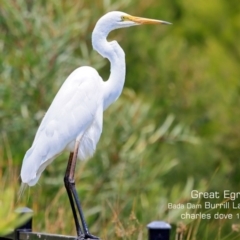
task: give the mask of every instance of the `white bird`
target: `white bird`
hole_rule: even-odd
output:
[[[53,101],[42,121],[37,132],[31,148],[27,151],[23,160],[21,171],[22,191],[27,185],[32,186],[36,184],[45,168],[59,155],[64,151],[69,151],[70,155],[64,181],[70,202],[75,222],[78,237],[85,239],[89,238],[94,239],[99,239],[90,234],[82,212],[80,202],[75,189],[74,174],[77,159],[84,160],[89,158],[93,155],[102,132],[103,116],[103,111],[109,107],[113,102],[117,100],[121,93],[124,85],[126,68],[125,65],[125,54],[119,44],[115,41],[108,42],[106,38],[111,30],[143,24],[171,24],[164,21],[137,17],[118,11],[114,11],[108,13],[99,19],[92,33],[92,44],[94,49],[105,58],[110,61],[110,78],[104,82],[95,69],[87,66],[80,67],[73,71],[63,84]],[[80,226],[78,215],[79,214],[82,224],[82,229]],[[78,213],[74,210],[76,205]]]

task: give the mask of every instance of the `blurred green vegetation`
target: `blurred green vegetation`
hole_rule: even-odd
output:
[[[39,124],[59,88],[71,71],[80,66],[90,65],[96,68],[105,80],[109,76],[109,63],[94,51],[91,46],[91,33],[97,20],[105,13],[111,10],[121,10],[134,15],[160,19],[172,22],[172,26],[144,26],[118,30],[110,34],[109,39],[117,39],[126,53],[127,73],[124,92],[118,101],[104,113],[104,130],[95,155],[90,161],[79,163],[76,175],[77,187],[92,233],[104,239],[146,239],[146,224],[156,219],[168,221],[185,235],[185,239],[237,239],[240,221],[235,218],[231,220],[199,220],[185,221],[180,218],[181,210],[167,210],[167,203],[186,203],[191,201],[190,192],[193,188],[202,191],[218,191],[222,193],[225,188],[237,193],[240,188],[240,163],[239,159],[240,145],[239,109],[240,97],[240,44],[240,4],[235,0],[192,1],[188,0],[178,1],[157,0],[139,1],[135,0],[67,1],[58,1],[2,0],[0,4],[0,136],[0,175],[2,184],[1,191],[12,201],[13,195],[8,193],[8,187],[17,191],[18,179],[22,159],[26,151],[30,146]],[[28,190],[20,203],[34,209],[34,230],[54,233],[75,234],[74,224],[63,184],[63,177],[68,156],[67,152],[47,168],[36,186]],[[222,208],[219,212],[236,214],[236,210]],[[220,203],[217,198],[210,201]],[[211,210],[212,215],[218,210]],[[0,224],[6,219],[0,219]]]
[[[10,167],[12,171],[7,174],[2,175],[4,174],[1,170],[0,173],[0,177],[1,181],[0,190],[1,194],[0,195],[0,237],[6,236],[6,235],[10,233],[17,227],[22,225],[31,217],[31,213],[30,212],[25,214],[20,214],[21,210],[19,203],[17,205],[15,201],[16,192],[18,188],[17,180],[16,176],[17,176],[15,169],[14,171],[13,163],[11,158],[9,158],[7,163],[8,167]]]

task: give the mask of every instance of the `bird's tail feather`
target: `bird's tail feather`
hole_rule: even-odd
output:
[[[18,200],[20,200],[23,195],[25,191],[28,186],[27,184],[22,182],[18,193]]]

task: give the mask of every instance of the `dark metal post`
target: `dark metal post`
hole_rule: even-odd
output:
[[[18,227],[14,230],[15,236],[15,240],[19,240],[19,232],[32,232],[32,219],[33,211],[30,209],[26,207],[22,207],[24,208],[20,208],[15,211],[19,214],[28,216],[29,214],[29,218],[25,223]]]
[[[161,221],[153,221],[147,225],[148,231],[148,240],[170,240],[170,233],[171,227],[168,223]]]

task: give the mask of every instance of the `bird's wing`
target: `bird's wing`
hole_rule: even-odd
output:
[[[66,148],[67,145],[85,132],[93,121],[98,108],[102,103],[102,94],[101,90],[102,82],[98,74],[93,68],[87,67],[82,67],[75,70],[66,80],[57,94],[43,119],[36,134],[32,147],[27,152],[24,158],[21,173],[22,181],[27,183],[35,179],[40,166],[49,161],[49,163]]]
[[[90,105],[91,102],[96,102],[97,98],[98,91],[96,91],[96,86],[102,81],[99,81],[100,77],[95,69],[90,67],[80,67],[71,73],[65,81],[59,90],[51,104],[42,121],[35,136],[34,143],[38,139],[39,134],[52,119],[56,119],[56,117],[60,117],[61,114],[64,115],[64,111],[68,110],[73,113],[75,108],[82,107],[80,106],[95,107]],[[91,100],[93,101],[88,102],[87,99]],[[79,100],[79,102],[73,102]],[[84,115],[82,112],[82,118]],[[89,98],[94,97],[91,99]]]

